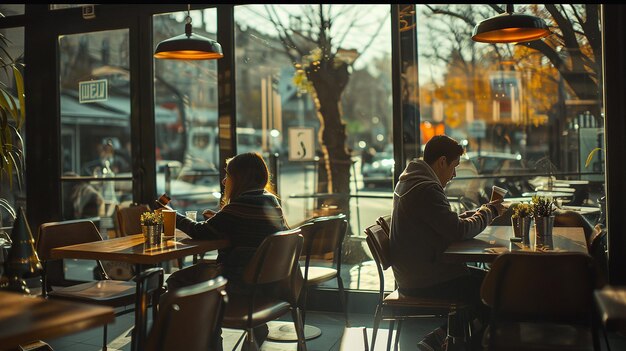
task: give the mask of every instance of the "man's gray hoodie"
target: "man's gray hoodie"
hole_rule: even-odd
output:
[[[443,252],[454,241],[472,238],[482,232],[496,214],[491,206],[484,205],[472,215],[466,218],[460,218],[456,212],[452,211],[444,190],[432,168],[423,159],[413,159],[408,165],[401,175],[394,191],[393,208],[391,223],[390,248],[393,272],[400,289],[416,289],[429,287],[469,273],[465,264],[445,262],[442,258]]]

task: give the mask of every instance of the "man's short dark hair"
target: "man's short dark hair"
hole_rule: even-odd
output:
[[[425,146],[423,158],[425,162],[431,165],[442,156],[446,156],[448,166],[455,159],[464,153],[463,147],[455,140],[446,135],[438,135],[433,137],[427,142]]]

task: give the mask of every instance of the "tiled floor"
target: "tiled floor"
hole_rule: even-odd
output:
[[[371,347],[372,316],[364,314],[350,314],[351,329],[345,329],[342,314],[332,313],[308,312],[307,317],[307,325],[312,325],[320,328],[322,332],[321,336],[307,341],[307,347],[309,351],[341,351],[363,350],[362,327],[367,328],[369,346]],[[91,330],[52,340],[45,340],[57,351],[96,351],[101,350],[102,342],[102,328],[96,328]],[[431,318],[416,320],[407,320],[403,325],[399,346],[399,350],[416,350],[416,343],[424,335],[442,323],[443,319]],[[130,350],[130,330],[133,319],[133,313],[117,317],[114,323],[109,326],[108,350]],[[296,351],[296,344],[292,342],[277,342],[268,340],[262,346],[261,351]],[[232,350],[242,332],[235,330],[223,329],[224,351]],[[385,350],[387,339],[387,323],[383,322],[382,328],[379,332],[374,351]],[[612,350],[626,350],[626,338],[611,333],[609,337]],[[602,339],[602,350],[608,350]],[[344,334],[346,338],[340,348]],[[287,316],[286,321],[290,321]]]
[[[308,312],[306,324],[320,328],[322,332],[321,336],[307,341],[307,347],[309,351],[340,351],[340,342],[344,333],[344,321],[342,314],[330,313]],[[96,328],[87,331],[52,340],[45,340],[57,351],[96,351],[102,349],[102,328]],[[118,316],[114,322],[108,326],[108,350],[130,350],[130,330],[133,319],[133,313]],[[414,350],[418,338],[431,330],[441,323],[441,320],[433,319],[427,319],[417,322],[408,322],[403,325],[403,331],[401,335],[400,350]],[[262,346],[261,351],[281,351],[296,350],[296,344],[292,342],[279,342],[267,340]],[[369,328],[370,342],[371,338],[372,316],[361,314],[350,314],[350,322],[352,328],[364,327]],[[231,350],[241,335],[241,331],[227,329],[223,330],[224,350]],[[381,329],[377,337],[376,350],[385,350],[387,335],[386,329]],[[362,338],[357,338],[354,342],[346,341],[344,350],[362,349],[356,345],[362,342]],[[385,322],[382,328],[388,328]],[[286,317],[284,321],[291,321]]]
[[[364,350],[364,345],[362,329],[366,328],[368,335],[368,342],[371,347],[371,335],[374,306],[368,309],[361,306],[359,310],[371,310],[373,314],[364,314],[350,313],[350,329],[345,329],[343,314],[311,311],[307,312],[307,325],[312,325],[320,328],[322,332],[321,336],[307,341],[307,347],[309,351],[341,351]],[[96,351],[102,349],[102,336],[103,328],[99,327],[83,332],[52,340],[45,340],[57,351]],[[400,337],[399,350],[416,350],[416,343],[426,334],[443,323],[443,319],[433,318],[424,318],[405,321]],[[134,319],[134,313],[128,313],[121,316],[116,317],[115,322],[108,326],[108,350],[130,350],[130,332]],[[352,284],[346,284],[354,288],[364,288],[375,289],[378,284],[374,267],[368,263],[356,265],[344,270],[346,277]],[[266,341],[262,346],[261,351],[285,351],[296,350],[296,342],[282,342]],[[224,351],[232,350],[242,333],[242,331],[223,329]],[[87,279],[91,274],[91,268],[78,261],[70,262],[69,266],[76,275],[75,279]],[[383,322],[376,341],[375,351],[386,349],[388,322]],[[609,334],[611,350],[626,350],[626,337],[615,334]],[[602,350],[608,350],[602,338]],[[291,321],[289,314],[282,320]],[[342,348],[339,347],[344,336]],[[334,281],[329,286],[335,285]]]

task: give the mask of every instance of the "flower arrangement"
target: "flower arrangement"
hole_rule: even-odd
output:
[[[531,204],[527,203],[519,203],[521,204],[517,204],[513,210],[512,218],[523,218],[531,216],[533,213],[533,207]]]
[[[142,212],[140,219],[142,225],[152,225],[163,224],[163,216],[161,212],[153,212],[147,211],[143,213]]]
[[[532,198],[532,215],[534,218],[545,217],[549,217],[553,215],[555,210],[555,201],[550,197],[543,197],[534,195]]]

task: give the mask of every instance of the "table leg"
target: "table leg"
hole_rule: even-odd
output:
[[[142,345],[140,345],[141,341],[139,336],[139,332],[142,324],[140,323],[145,323],[144,319],[146,315],[144,310],[144,306],[141,306],[141,298],[140,283],[137,279],[136,286],[135,311],[134,326],[131,333],[131,351],[135,351],[142,350]],[[138,275],[142,272],[142,264],[135,264],[135,274]]]

